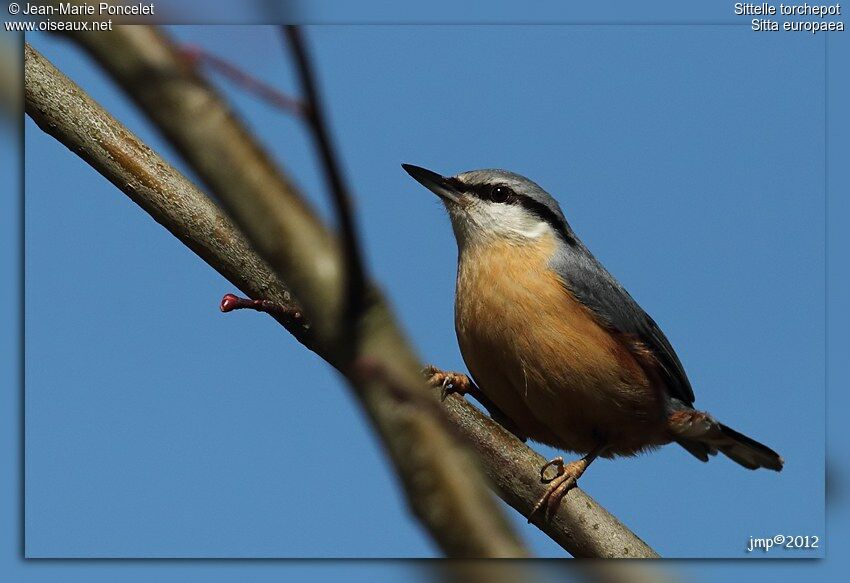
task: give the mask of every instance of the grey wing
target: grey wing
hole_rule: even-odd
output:
[[[655,322],[637,303],[623,287],[592,256],[580,242],[576,242],[576,246],[566,252],[557,254],[552,261],[551,267],[557,271],[569,291],[593,312],[602,324],[611,329],[638,339],[651,351],[658,364],[658,371],[665,382],[671,396],[688,405],[692,404],[695,398],[692,388],[682,365],[669,341]]]

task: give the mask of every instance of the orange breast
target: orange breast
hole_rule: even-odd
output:
[[[555,248],[554,237],[540,239],[537,245],[500,243],[464,249],[458,271],[455,312],[456,331],[464,360],[479,386],[521,430],[533,439],[565,449],[582,452],[589,451],[602,441],[610,444],[614,453],[633,453],[658,440],[663,428],[661,401],[641,367],[626,346],[600,325],[589,310],[567,291],[558,277],[547,265]]]

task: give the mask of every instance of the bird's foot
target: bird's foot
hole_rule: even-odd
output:
[[[430,385],[441,388],[441,400],[443,401],[450,395],[454,393],[461,395],[470,395],[483,405],[493,420],[497,422],[523,442],[527,441],[527,436],[521,433],[513,421],[497,407],[466,374],[454,372],[446,372],[432,365],[428,365],[423,368],[422,372]]]
[[[441,388],[441,400],[445,400],[450,394],[455,393],[465,395],[473,392],[473,384],[469,377],[462,373],[443,371],[432,365],[428,365],[423,368],[422,372],[430,385]]]
[[[584,458],[565,464],[562,457],[557,457],[542,466],[540,472],[541,483],[548,484],[546,492],[535,505],[528,517],[529,524],[537,512],[545,508],[544,517],[547,522],[555,515],[562,499],[571,488],[575,487],[578,479],[585,471],[589,462]],[[554,477],[548,478],[545,473],[551,468],[555,468],[556,472]]]

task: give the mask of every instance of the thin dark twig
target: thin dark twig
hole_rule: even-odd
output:
[[[351,198],[336,155],[329,132],[312,65],[304,42],[299,27],[292,25],[283,26],[286,39],[295,60],[302,90],[306,100],[306,117],[310,125],[322,162],[339,221],[344,247],[346,270],[347,305],[344,314],[350,327],[354,323],[364,307],[365,285],[365,275],[353,213]]]
[[[299,117],[307,117],[307,105],[300,100],[286,94],[265,82],[249,74],[238,66],[196,45],[187,45],[181,48],[182,55],[189,63],[206,65],[245,90],[273,106]]]

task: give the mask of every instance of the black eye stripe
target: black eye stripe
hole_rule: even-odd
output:
[[[516,202],[517,196],[515,192],[508,186],[501,184],[477,184],[475,185],[465,185],[464,189],[480,199],[503,203],[512,204]]]
[[[562,219],[552,210],[546,205],[538,201],[531,197],[517,193],[505,185],[480,184],[476,185],[460,185],[463,189],[477,197],[484,200],[492,200],[492,192],[494,187],[499,187],[507,189],[509,193],[501,204],[515,204],[521,206],[542,220],[548,223],[556,232],[560,234],[567,243],[571,245],[575,245],[575,239],[565,226]]]
[[[453,177],[450,177],[445,179],[447,186],[455,189],[459,191],[465,191],[469,190],[469,187],[457,178]]]

